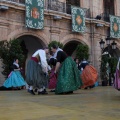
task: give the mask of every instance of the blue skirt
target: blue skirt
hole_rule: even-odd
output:
[[[11,75],[7,78],[3,85],[3,86],[7,88],[14,87],[18,87],[25,86],[26,85],[26,81],[25,83],[24,79],[21,74],[20,71],[12,71]]]

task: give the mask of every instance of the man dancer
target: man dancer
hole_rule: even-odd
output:
[[[46,56],[46,54],[50,53],[49,52],[49,50],[46,46],[46,48],[37,50],[32,56],[30,60],[28,61],[27,66],[26,77],[26,81],[29,86],[28,92],[32,94],[33,95],[35,95],[34,91],[33,93],[33,88],[37,88],[38,90],[38,95],[43,94],[47,94],[46,89],[47,84],[48,82],[47,83],[48,80],[46,76],[47,76],[48,72],[48,66]]]

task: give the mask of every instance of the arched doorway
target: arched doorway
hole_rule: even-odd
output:
[[[31,58],[32,55],[36,50],[41,49],[45,46],[44,42],[40,39],[34,36],[30,35],[23,35],[25,36],[21,36],[17,39],[21,40],[21,46],[23,50],[23,53],[25,57],[25,59],[24,63],[22,67],[23,67],[23,75],[25,78],[25,70],[27,61]]]
[[[74,59],[75,55],[75,51],[77,47],[78,44],[80,44],[80,42],[74,40],[72,41],[71,41],[65,44],[63,49],[67,54],[68,56],[72,56]]]
[[[108,46],[110,47],[106,47],[103,51],[104,52],[102,53],[107,52],[113,57],[117,58],[118,59],[120,55],[120,50],[118,48],[114,49],[112,49],[112,46]]]
[[[110,87],[113,83],[114,79],[114,76],[115,78],[114,74],[116,70],[117,64],[120,54],[120,50],[118,48],[114,49],[112,49],[112,46],[107,46],[102,52],[101,62],[100,69],[100,75],[102,80],[102,84],[103,86],[107,86],[109,84]]]
[[[38,49],[44,48],[42,47],[45,46],[44,42],[40,39],[34,36],[30,35],[25,35],[18,38],[19,39],[25,42],[26,49],[28,50],[28,57],[26,58],[30,58],[33,53]]]

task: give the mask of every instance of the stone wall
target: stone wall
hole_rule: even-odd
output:
[[[92,19],[88,18],[86,20],[86,32],[85,34],[77,33],[73,33],[71,29],[71,15],[68,14],[55,11],[52,11],[45,9],[44,15],[45,14],[44,30],[38,30],[30,29],[25,27],[25,6],[21,4],[16,4],[5,2],[1,2],[0,0],[0,5],[10,6],[9,7],[9,9],[5,11],[0,11],[0,40],[8,40],[21,37],[21,36],[30,35],[31,35],[37,38],[38,40],[42,45],[42,46],[47,45],[50,41],[55,40],[62,42],[64,45],[70,41],[74,40],[88,45],[89,47],[90,58],[89,59],[91,62],[97,69],[99,72],[99,68],[100,62],[99,62],[101,54],[101,50],[99,44],[99,42],[101,38],[105,38],[107,36],[106,32],[108,27],[109,27],[109,23],[105,22],[106,21],[98,20],[94,19],[95,17],[100,14],[103,13],[103,0],[80,0],[81,7],[84,8],[90,8],[91,14]],[[115,13],[118,17],[120,14],[120,9],[119,4],[120,6],[120,2],[119,0],[115,0]],[[58,15],[62,17],[62,19],[60,20],[54,20],[53,16],[55,15]],[[103,24],[103,27],[96,27],[96,24],[99,23]],[[120,44],[119,40],[117,40],[118,47],[119,49]],[[67,2],[64,0],[58,0],[61,2]]]

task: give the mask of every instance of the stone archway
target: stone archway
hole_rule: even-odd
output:
[[[35,36],[31,35],[25,35],[18,37],[19,38],[16,38],[20,40],[22,44],[21,43],[21,47],[25,47],[23,49],[23,54],[24,54],[26,58],[22,67],[23,67],[23,76],[25,76],[25,72],[26,64],[31,57],[34,52],[39,49],[42,49],[45,45],[45,43],[43,42],[44,41]]]
[[[45,45],[45,43],[40,39],[35,36],[29,35],[24,35],[17,38],[25,42],[26,48],[28,51],[28,57],[26,58],[30,58],[33,53],[38,49],[42,49]]]
[[[13,31],[7,36],[7,40],[10,41],[8,40],[19,38],[23,36],[27,36],[28,35],[33,36],[40,39],[40,40],[44,41],[44,45],[48,45],[49,41],[49,36],[45,36],[47,35],[42,31],[39,32],[38,30],[37,32],[32,30],[33,29],[28,30],[30,29],[18,28],[20,29],[17,29]]]
[[[77,46],[77,45],[81,43],[81,44],[85,44],[88,45],[89,49],[89,53],[91,49],[90,43],[91,42],[87,40],[84,36],[75,34],[69,34],[67,35],[60,40],[60,42],[64,44],[64,48],[63,49],[67,54],[68,52],[68,55],[73,57],[74,59],[75,55],[75,51],[74,51]]]
[[[119,59],[120,53],[120,51],[118,47],[116,49],[112,49],[112,46],[110,45],[106,47],[105,47],[103,51],[102,52],[101,61],[102,61],[100,69],[101,77],[103,81],[102,82],[103,87],[105,85],[106,87],[108,83],[110,87],[112,85],[115,78],[114,79],[114,74],[116,70],[117,63]]]
[[[71,41],[65,44],[63,50],[68,54],[66,55],[71,56],[75,57],[74,53],[76,48],[79,43],[80,45],[80,42],[74,40],[72,41]]]
[[[64,50],[65,51],[67,55],[72,57],[74,60],[77,56],[76,55],[76,49],[78,45],[83,44],[81,45],[85,45],[87,44],[80,42],[82,41],[73,40],[68,42],[64,45],[63,51]]]

